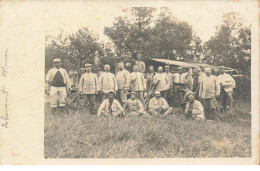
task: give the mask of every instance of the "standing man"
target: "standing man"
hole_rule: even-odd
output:
[[[232,76],[229,76],[231,75],[225,73],[225,69],[224,67],[220,67],[219,70],[220,75],[217,77],[218,81],[220,84],[221,89],[220,96],[220,103],[224,109],[228,109],[233,108],[233,95],[232,97],[233,92],[233,88],[237,87],[236,86],[236,83]]]
[[[206,117],[206,119],[215,119],[216,109],[216,97],[217,99],[220,95],[220,86],[218,82],[217,77],[211,74],[211,70],[210,68],[206,68],[205,70],[206,76],[204,77],[203,78],[200,84],[200,87],[199,96],[202,100],[202,102],[204,109]]]
[[[193,87],[192,85],[192,90],[195,94],[195,99],[199,100],[198,99],[199,91],[199,75],[200,77],[199,72],[197,68],[193,68],[192,73],[192,81],[193,85],[192,83]]]
[[[171,66],[167,65],[165,67],[165,73],[167,76],[169,80],[170,86],[170,87],[167,93],[167,100],[169,103],[172,95],[173,89],[172,74],[170,71],[170,67]]]
[[[130,69],[132,70],[132,67],[131,66],[134,66],[135,64],[135,60],[134,60],[131,52],[127,52],[126,56],[124,60],[126,63],[126,64],[129,63],[130,64]],[[126,68],[127,70],[127,65],[125,66]]]
[[[142,56],[141,54],[137,54],[137,59],[136,64],[138,67],[138,71],[144,74],[146,69],[145,63],[142,61],[141,62]]]
[[[124,68],[124,64],[125,63],[121,62],[119,64],[119,70],[117,74],[116,73],[116,78],[118,86],[118,99],[122,106],[124,104],[127,99],[128,90],[129,90],[130,79],[130,75],[129,71],[125,70]]]
[[[158,67],[158,72],[155,76],[154,79],[155,79],[157,83],[157,87],[156,90],[160,91],[161,97],[163,97],[166,101],[167,99],[168,90],[170,89],[170,83],[168,77],[164,72],[163,74],[163,67],[161,66]]]
[[[184,92],[186,81],[187,73],[184,73],[183,69],[182,67],[178,67],[178,72],[173,74],[172,77],[173,84],[174,88],[174,94],[175,94],[177,99],[177,103],[181,103],[181,102],[183,99],[185,92]]]
[[[136,64],[133,68],[134,71],[131,74],[131,87],[132,91],[136,92],[137,96],[138,99],[142,102],[143,106],[145,106],[144,97],[144,91],[146,91],[146,83],[144,77],[144,75],[140,72],[138,72],[138,67]]]
[[[118,100],[115,99],[115,92],[112,90],[108,92],[108,98],[103,101],[98,110],[97,116],[102,116],[100,115],[106,116],[110,116],[117,117],[121,115],[124,115],[124,111],[122,107],[118,101]]]
[[[68,91],[70,91],[71,87],[70,79],[66,70],[60,67],[61,65],[61,60],[57,58],[53,60],[54,68],[50,69],[47,74],[46,77],[46,81],[50,87],[50,91],[48,91],[49,96],[50,94],[51,100],[51,104],[52,114],[55,114],[58,107],[60,107],[62,113],[64,112],[64,108],[66,105],[67,90]]]
[[[148,95],[151,97],[153,95],[157,85],[156,86],[157,82],[154,78],[157,73],[154,71],[154,66],[150,65],[152,66],[149,66],[149,72],[147,74],[147,83],[146,83]]]
[[[96,96],[98,93],[99,89],[99,85],[98,80],[96,75],[91,72],[92,68],[92,65],[88,63],[86,65],[85,63],[86,72],[81,76],[79,84],[79,90],[81,95],[83,95],[84,101],[84,106],[88,106],[88,108],[91,114],[94,114],[95,112],[95,106]]]
[[[104,67],[105,72],[101,73],[99,80],[100,89],[102,94],[102,101],[106,99],[107,97],[108,99],[108,92],[112,90],[116,92],[114,93],[117,93],[118,89],[117,81],[116,80],[115,75],[110,72],[110,66],[107,64],[105,64]]]
[[[205,75],[206,77],[205,68],[204,66],[200,66],[200,71],[198,81],[200,84],[202,80]]]
[[[150,114],[153,115],[161,115],[165,116],[171,114],[173,110],[171,106],[170,108],[167,102],[164,98],[162,98],[159,91],[156,91],[155,93],[155,97],[152,98],[149,103],[148,109]]]

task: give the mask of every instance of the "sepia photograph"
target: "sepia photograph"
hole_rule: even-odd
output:
[[[121,0],[100,0],[34,1],[2,0],[0,4],[0,165],[213,165],[259,165],[260,154],[259,141],[260,122],[259,107],[259,86],[260,42],[259,17],[260,1],[254,0],[187,0],[183,1],[155,0],[151,1]]]
[[[143,6],[137,5],[118,5],[106,2],[99,9],[100,3],[84,1],[76,2],[77,9],[65,5],[61,6],[54,4],[55,8],[64,8],[64,13],[54,16],[45,28],[45,48],[44,131],[44,159],[63,158],[247,158],[251,157],[251,28],[252,24],[250,6],[244,3],[243,8],[235,2],[197,1],[169,2],[167,6],[162,5]]]

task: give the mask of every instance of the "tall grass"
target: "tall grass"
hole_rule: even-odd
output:
[[[82,110],[56,116],[51,115],[47,105],[46,104],[45,115],[45,157],[50,158],[198,158],[233,157],[251,157],[251,150],[250,115],[243,113],[237,113],[237,122],[204,121],[184,120],[179,117],[172,115],[165,117],[148,116],[144,117],[127,117],[118,118],[98,117],[94,115],[89,115],[86,110]]]

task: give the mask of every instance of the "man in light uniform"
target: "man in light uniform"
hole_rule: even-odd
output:
[[[180,103],[183,99],[185,93],[184,88],[185,90],[186,81],[187,73],[185,73],[184,74],[183,69],[182,67],[178,67],[178,73],[174,73],[172,76],[172,78],[174,89],[174,94],[176,95],[177,101],[178,102]]]
[[[79,84],[79,90],[81,95],[83,95],[84,101],[84,106],[88,106],[88,108],[91,114],[94,114],[95,112],[95,106],[96,96],[98,93],[99,89],[99,85],[98,80],[96,75],[91,72],[92,68],[92,65],[88,63],[89,64],[85,64],[86,72],[81,76]]]
[[[131,94],[130,99],[127,100],[123,107],[124,111],[128,114],[126,115],[133,116],[140,116],[146,113],[145,112],[145,111],[143,106],[140,100],[136,98],[136,92],[131,92]]]
[[[200,71],[198,79],[198,81],[200,84],[202,80],[205,75],[206,77],[205,68],[204,66],[200,66]]]
[[[144,91],[146,91],[146,83],[144,77],[144,75],[140,72],[138,72],[138,66],[135,65],[133,68],[134,71],[130,74],[131,76],[131,91],[132,91],[136,92],[137,96],[138,99],[142,102],[143,106],[145,106],[144,99]]]
[[[115,75],[110,72],[110,66],[107,64],[105,64],[104,67],[105,72],[101,73],[99,80],[100,89],[102,94],[102,100],[105,100],[108,96],[108,92],[112,90],[116,92],[114,93],[117,93],[118,89],[117,81],[116,80]]]
[[[215,76],[211,74],[211,70],[210,68],[206,68],[205,70],[206,76],[204,76],[200,84],[199,96],[202,100],[202,102],[204,109],[206,117],[206,119],[215,119],[216,109],[217,103],[216,98],[218,98],[220,94],[220,86],[216,76]]]
[[[165,67],[165,73],[167,76],[169,80],[170,86],[170,87],[167,94],[167,101],[169,102],[172,95],[173,89],[172,74],[170,71],[170,67],[171,66],[167,65]]]
[[[152,66],[149,66],[149,71],[146,75],[146,80],[147,92],[149,96],[150,97],[154,95],[154,91],[155,91],[157,85],[156,85],[157,83],[155,79],[154,78],[157,73],[154,71],[154,66],[150,65]]]
[[[137,59],[136,64],[138,67],[138,71],[144,74],[146,69],[145,63],[142,61],[141,62],[142,56],[141,54],[137,54]]]
[[[124,115],[124,111],[118,100],[117,100],[113,97],[115,97],[115,92],[112,90],[108,92],[108,98],[103,101],[98,110],[97,116],[102,116],[100,115],[106,116],[110,116],[117,117],[121,115]]]
[[[185,114],[187,118],[191,118],[195,120],[205,120],[204,113],[204,109],[200,101],[196,100],[195,99],[195,93],[191,92],[188,92],[187,95],[188,103],[186,105]]]
[[[163,67],[161,66],[159,67],[158,68],[158,72],[155,76],[154,79],[155,79],[157,83],[157,87],[156,90],[160,91],[161,97],[163,97],[166,101],[167,99],[168,90],[170,89],[170,83],[168,77],[164,72],[163,74]]]
[[[233,88],[237,87],[236,86],[236,83],[232,76],[228,75],[230,74],[225,73],[225,69],[224,67],[220,67],[219,70],[220,76],[219,74],[217,78],[221,88],[220,99],[220,103],[224,108],[229,109],[233,107],[233,101],[234,101],[232,96],[233,92]]]
[[[51,102],[52,114],[55,114],[58,107],[60,107],[62,113],[63,111],[64,113],[64,108],[66,105],[67,90],[70,91],[71,87],[70,79],[66,70],[60,67],[61,65],[61,60],[57,58],[53,60],[53,62],[55,67],[49,70],[46,76],[46,81],[50,87],[50,91],[48,91],[48,95],[49,94],[51,98]]]
[[[164,98],[162,98],[159,91],[156,91],[155,93],[155,97],[152,98],[149,103],[148,108],[150,114],[153,115],[160,115],[165,116],[171,114],[173,110],[171,106],[170,108],[167,102]]]
[[[118,98],[119,102],[123,105],[127,99],[128,90],[129,90],[130,79],[130,75],[129,71],[125,70],[124,68],[124,64],[125,63],[121,62],[119,64],[119,70],[117,74],[116,73],[116,78],[118,86]]]
[[[199,73],[198,68],[194,67],[196,68],[193,68],[192,73],[192,90],[195,94],[195,99],[198,100],[199,90],[199,75],[200,77]]]

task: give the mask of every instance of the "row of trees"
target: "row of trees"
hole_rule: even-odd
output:
[[[96,70],[100,68],[104,63],[108,63],[112,64],[114,62],[113,58],[125,56],[127,52],[133,52],[131,54],[142,53],[144,58],[163,58],[177,60],[199,60],[203,57],[204,62],[216,65],[223,65],[237,69],[241,71],[247,71],[247,75],[250,76],[251,50],[251,34],[250,27],[243,26],[243,20],[237,13],[228,13],[223,15],[223,22],[216,30],[216,34],[203,44],[199,37],[194,32],[191,25],[186,22],[178,20],[171,12],[169,8],[161,8],[158,12],[156,8],[140,7],[123,9],[124,15],[116,17],[111,27],[104,27],[104,34],[109,37],[112,43],[99,43],[97,37],[90,32],[87,28],[82,28],[76,33],[66,36],[61,33],[57,39],[49,41],[52,38],[47,37],[46,52],[46,70],[51,67],[51,63],[52,59],[57,57],[62,59],[66,69],[76,69],[85,62],[91,62]],[[158,15],[153,15],[157,12]]]

